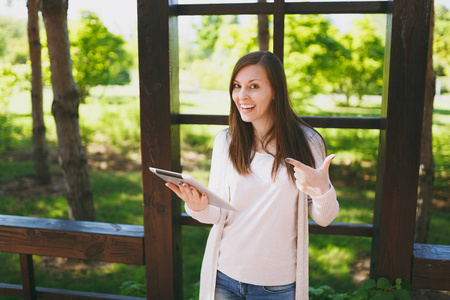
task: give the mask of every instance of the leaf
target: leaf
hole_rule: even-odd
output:
[[[395,286],[396,290],[400,290],[402,287],[402,281],[404,281],[400,278],[397,278],[395,282]]]
[[[363,288],[366,289],[371,289],[375,287],[376,285],[376,284],[375,280],[371,279],[367,280],[363,283]]]
[[[387,278],[382,277],[378,279],[377,283],[377,287],[378,289],[382,289],[384,290],[388,289],[392,287],[390,283]]]

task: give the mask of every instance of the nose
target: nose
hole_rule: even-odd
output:
[[[244,87],[242,88],[241,89],[239,93],[239,99],[247,99],[248,97],[248,90]]]

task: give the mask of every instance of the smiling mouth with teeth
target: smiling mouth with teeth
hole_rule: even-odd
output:
[[[241,105],[241,108],[245,110],[251,109],[255,107],[257,105]]]

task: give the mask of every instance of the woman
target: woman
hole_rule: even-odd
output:
[[[185,201],[186,212],[200,222],[213,224],[208,240],[203,261],[200,288],[200,299],[308,299],[308,212],[315,222],[326,227],[337,215],[339,208],[335,191],[329,179],[328,170],[334,155],[326,157],[326,147],[321,135],[296,116],[289,103],[285,73],[281,62],[272,52],[251,52],[237,61],[231,77],[230,86],[231,106],[229,120],[229,129],[223,131],[215,138],[211,166],[209,188],[232,204],[238,211],[230,211],[208,205],[208,194],[201,194],[194,188],[184,183],[166,185]]]

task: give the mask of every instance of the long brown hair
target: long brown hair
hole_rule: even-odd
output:
[[[315,163],[313,155],[307,139],[302,128],[312,128],[299,117],[295,113],[290,105],[285,74],[283,66],[277,56],[270,52],[266,51],[260,51],[247,54],[240,58],[237,62],[232,73],[229,89],[231,101],[229,119],[229,130],[231,138],[229,149],[229,157],[235,168],[239,174],[244,175],[251,173],[250,165],[255,153],[254,130],[252,124],[241,119],[239,111],[232,99],[232,95],[235,78],[241,69],[249,65],[259,65],[263,67],[271,84],[275,96],[272,102],[272,110],[274,123],[262,140],[262,147],[268,153],[267,147],[274,139],[276,143],[276,154],[274,154],[274,162],[272,168],[272,176],[274,180],[280,165],[286,164],[285,158],[290,157],[300,161],[308,166],[315,167]],[[287,168],[290,177],[294,183],[295,180],[293,168]]]

